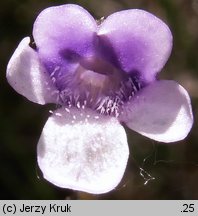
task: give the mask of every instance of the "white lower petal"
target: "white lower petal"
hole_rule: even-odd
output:
[[[124,129],[120,124],[116,118],[107,116],[102,116],[89,109],[81,109],[73,108],[69,110],[63,108],[58,110],[50,117],[45,125],[38,144],[38,163],[45,179],[60,187],[83,191],[96,194],[108,192],[116,187],[121,180],[125,170],[129,153],[126,134]]]
[[[125,122],[128,127],[138,132],[143,135],[155,140],[165,142],[173,142],[181,140],[185,138],[188,134],[192,126],[193,122],[193,118],[190,98],[186,90],[181,86],[177,83],[173,81],[167,81],[157,81],[141,90],[124,108],[123,114],[120,116],[120,120]]]
[[[41,65],[38,58],[36,51],[32,49],[29,45],[30,41],[30,37],[27,37],[22,40],[12,56],[8,64],[7,69],[7,79],[10,85],[19,93],[31,101],[41,104],[49,103],[54,102],[56,103],[57,93],[56,89],[53,86],[51,81],[46,73],[45,69]]]

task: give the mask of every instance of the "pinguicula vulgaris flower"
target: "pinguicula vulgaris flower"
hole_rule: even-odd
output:
[[[39,104],[54,103],[58,105],[58,109],[52,113],[45,125],[38,143],[37,154],[38,163],[45,179],[60,187],[84,191],[97,194],[107,192],[116,187],[122,178],[127,162],[129,153],[127,139],[123,124],[143,135],[155,140],[168,143],[184,139],[190,131],[193,121],[190,98],[186,90],[174,81],[164,80],[158,80],[157,75],[165,64],[171,52],[172,46],[172,35],[166,24],[153,15],[143,10],[135,9],[120,11],[109,16],[103,21],[99,23],[82,7],[71,4],[47,8],[38,15],[33,27],[33,46],[31,46],[29,37],[24,38],[19,45],[10,60],[7,69],[7,80],[16,91],[32,101]]]

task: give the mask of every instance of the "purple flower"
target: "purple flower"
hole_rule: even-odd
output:
[[[34,23],[33,36],[36,47],[33,49],[30,45],[30,38],[26,37],[21,42],[10,60],[7,70],[7,80],[16,91],[32,101],[40,104],[53,103],[57,104],[59,108],[53,112],[45,125],[39,141],[37,150],[39,166],[43,173],[45,179],[60,187],[84,191],[92,193],[105,193],[115,188],[122,178],[127,162],[129,153],[126,134],[121,122],[126,124],[130,128],[149,138],[163,142],[173,142],[184,139],[190,131],[193,121],[190,98],[185,89],[174,81],[160,81],[155,78],[166,62],[171,52],[172,46],[172,35],[168,27],[159,19],[146,11],[134,9],[122,11],[112,14],[99,24],[94,19],[85,9],[76,5],[69,4],[56,7],[51,7],[41,12]]]

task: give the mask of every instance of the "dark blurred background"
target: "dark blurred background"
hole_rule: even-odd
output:
[[[3,199],[198,199],[198,132],[197,128],[198,104],[198,0],[96,0],[73,0],[68,1],[64,0],[1,0],[0,3],[0,198]],[[21,39],[31,35],[33,23],[38,14],[46,7],[58,5],[66,3],[75,3],[84,7],[97,19],[119,10],[134,8],[139,8],[144,9],[154,14],[166,22],[172,31],[174,39],[174,45],[172,54],[169,60],[161,74],[161,78],[176,80],[187,89],[191,97],[195,120],[193,128],[188,137],[183,141],[167,145],[153,141],[131,131],[127,130],[130,149],[130,157],[126,171],[123,180],[116,189],[109,193],[102,195],[92,195],[85,193],[62,189],[56,187],[45,181],[39,171],[36,160],[36,146],[44,124],[49,116],[49,107],[35,104],[27,100],[18,94],[10,87],[5,78],[6,70],[6,66],[11,56]]]

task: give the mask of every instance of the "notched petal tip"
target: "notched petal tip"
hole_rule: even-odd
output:
[[[83,110],[79,110],[75,108],[67,109],[62,108],[54,112],[54,113],[48,120],[44,127],[43,131],[38,144],[37,153],[38,163],[45,179],[60,187],[83,191],[95,194],[105,193],[115,188],[122,178],[127,162],[129,153],[126,135],[124,128],[119,123],[116,118],[106,116],[102,116],[88,109]]]
[[[167,81],[158,81],[145,88],[141,90],[139,94],[127,104],[122,115],[120,116],[120,120],[125,122],[129,128],[130,128],[145,136],[158,141],[167,143],[171,142],[175,142],[183,139],[187,136],[191,129],[193,122],[193,117],[190,98],[186,90],[180,85],[173,81]]]
[[[56,96],[54,93],[56,91],[51,82],[46,72],[40,63],[35,50],[34,50],[29,46],[30,38],[26,36],[20,43],[11,58],[8,64],[7,68],[7,72],[6,76],[9,83],[17,92],[25,97],[31,101],[41,104],[56,102]]]

